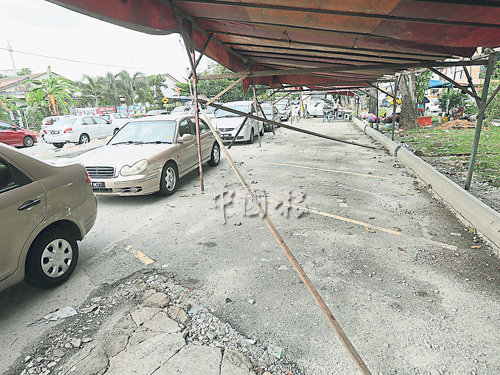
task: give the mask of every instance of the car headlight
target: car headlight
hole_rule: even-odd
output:
[[[123,176],[129,176],[139,174],[143,172],[148,166],[148,160],[144,159],[137,162],[130,167],[130,166],[126,165],[121,168],[120,173]]]

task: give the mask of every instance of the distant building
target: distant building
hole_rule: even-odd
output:
[[[8,95],[13,97],[18,98],[23,102],[25,98],[25,94],[29,91],[29,88],[35,84],[31,83],[26,83],[26,81],[32,79],[41,80],[47,78],[47,71],[42,73],[35,73],[27,75],[7,77],[0,80],[0,95]],[[59,75],[53,72],[51,74],[55,76]]]

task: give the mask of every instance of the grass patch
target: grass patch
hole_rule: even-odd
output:
[[[416,150],[420,150],[424,156],[456,156],[459,154],[469,154],[465,156],[458,155],[463,160],[469,160],[473,142],[475,130],[461,129],[448,131],[436,129],[414,129],[399,134],[400,138],[410,145]],[[481,180],[490,181],[492,185],[500,186],[500,127],[493,126],[488,130],[482,130],[474,171],[477,178]]]

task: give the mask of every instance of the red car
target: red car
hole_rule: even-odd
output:
[[[37,141],[37,137],[32,131],[25,129],[19,127],[13,124],[4,121],[0,121],[0,142],[12,146],[19,146],[30,147],[34,145]]]

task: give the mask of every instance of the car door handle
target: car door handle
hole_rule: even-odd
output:
[[[40,199],[37,199],[33,200],[29,200],[23,203],[18,209],[20,211],[24,210],[28,210],[41,203],[41,201]]]

